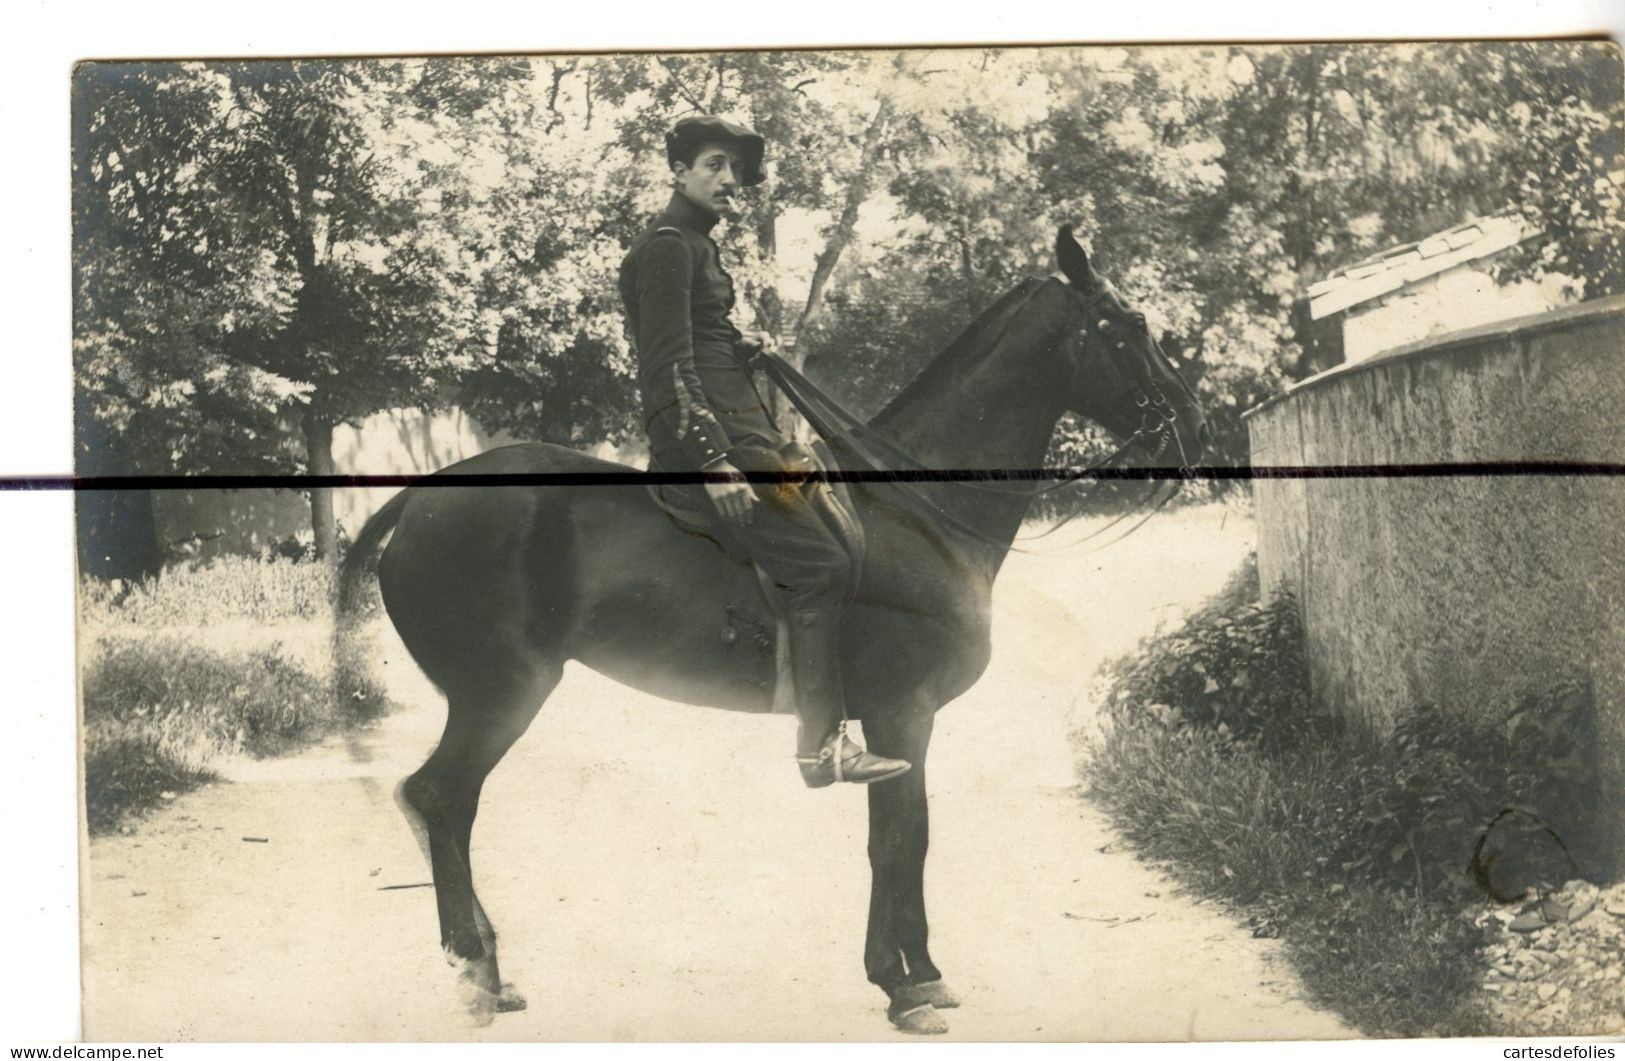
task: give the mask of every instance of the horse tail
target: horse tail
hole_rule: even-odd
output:
[[[362,579],[376,573],[376,565],[382,541],[398,522],[408,496],[407,490],[399,492],[369,518],[348,548],[340,569],[338,581],[337,612],[341,619],[353,617],[360,611]]]
[[[341,707],[357,717],[377,717],[385,711],[388,703],[382,687],[371,678],[368,662],[370,655],[361,644],[359,635],[365,597],[365,581],[375,574],[383,540],[396,526],[408,498],[408,491],[398,493],[368,519],[349,547],[338,572],[332,645],[334,693]]]

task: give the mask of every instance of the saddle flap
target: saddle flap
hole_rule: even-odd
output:
[[[808,481],[803,487],[803,492],[820,518],[849,555],[853,580],[849,590],[855,593],[866,549],[863,525],[853,502],[849,485],[843,481],[824,480]],[[821,440],[810,444],[792,443],[780,450],[788,466],[794,462],[809,471],[827,472],[838,471],[839,467],[828,444]]]

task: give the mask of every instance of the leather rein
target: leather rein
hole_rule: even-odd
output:
[[[758,349],[747,364],[763,369],[823,439],[846,450],[871,472],[902,471],[928,478],[938,477],[939,470],[928,468],[891,440],[846,409],[777,354]],[[1106,457],[1084,468],[1068,470],[1046,486],[995,485],[1002,476],[994,472],[984,473],[985,481],[954,478],[945,481],[956,488],[1005,496],[1024,493],[1030,500],[1055,489],[1071,485],[1117,462],[1136,447],[1154,440],[1153,460],[1165,450],[1171,438],[1184,451],[1174,427],[1177,415],[1166,397],[1147,374],[1143,380],[1113,365],[1127,380],[1141,414],[1140,426]],[[951,513],[909,478],[899,477],[891,484],[923,512],[984,545],[1003,550],[1029,552],[1012,543],[996,539]],[[1164,485],[1159,481],[1131,509],[1069,545],[1082,544],[1137,513]],[[1174,488],[1113,542],[1137,529],[1178,492],[1183,482],[1174,480]],[[1037,540],[1055,532],[1081,514],[1081,505],[1042,532],[1020,540]],[[996,346],[1022,308],[1038,292],[1036,288],[1013,310],[991,345]],[[1085,303],[1090,315],[1111,292],[1102,289]],[[1083,496],[1087,498],[1102,484],[1098,478]],[[1117,342],[1114,349],[1123,349],[1125,342]]]

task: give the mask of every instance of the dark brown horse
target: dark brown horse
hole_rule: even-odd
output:
[[[345,562],[341,606],[351,608],[361,576],[391,528],[394,534],[376,563],[383,602],[405,646],[448,699],[448,718],[439,746],[398,792],[432,863],[443,944],[477,1016],[524,1005],[498,973],[494,934],[475,893],[469,861],[470,836],[484,779],[532,721],[571,658],[628,686],[676,701],[758,713],[770,709],[775,675],[772,653],[740,650],[721,635],[732,619],[775,626],[755,574],[705,536],[679,531],[638,485],[527,485],[404,490],[366,523]],[[927,844],[926,759],[934,713],[976,683],[989,660],[991,587],[1033,496],[1022,484],[931,482],[918,487],[931,506],[882,481],[853,488],[868,545],[861,585],[847,618],[842,648],[849,708],[875,752],[914,763],[911,773],[869,789],[872,892],[864,959],[868,979],[888,993],[892,1021],[908,1032],[945,1031],[939,1009],[958,1004],[929,955],[922,883]],[[1057,422],[1069,410],[1092,419],[1120,438],[1144,438],[1163,464],[1195,462],[1205,430],[1200,408],[1136,313],[1095,272],[1067,228],[1057,238],[1061,277],[1026,280],[986,313],[899,394],[870,424],[926,467],[961,471],[1041,468]],[[546,444],[495,449],[437,474],[627,473],[633,470]]]

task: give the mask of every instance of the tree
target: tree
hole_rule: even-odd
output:
[[[76,360],[82,443],[99,432],[95,467],[111,471],[329,470],[332,427],[387,406],[459,403],[489,427],[578,447],[639,437],[634,368],[614,279],[627,244],[668,195],[662,135],[679,116],[701,110],[737,115],[769,138],[769,178],[718,240],[739,292],[738,322],[789,338],[791,358],[864,410],[874,410],[981,308],[1025,274],[1048,272],[1055,226],[1075,222],[1103,271],[1152,316],[1166,349],[1209,404],[1221,462],[1246,460],[1245,409],[1323,364],[1313,346],[1302,296],[1331,269],[1478,214],[1521,209],[1544,233],[1503,267],[1522,275],[1563,272],[1589,297],[1621,290],[1619,52],[1604,44],[1543,42],[1463,45],[1323,45],[749,53],[408,61],[86,65],[75,91]],[[1101,441],[1069,424],[1053,459],[1088,460]],[[333,549],[331,515],[319,493],[312,500],[318,546]]]
[[[843,188],[845,207],[811,267],[827,278],[851,237],[851,221],[872,187],[865,177],[876,151],[851,138],[876,122],[874,98],[864,79],[877,61],[864,54],[796,52],[546,60],[540,66],[536,110],[515,127],[534,131],[528,136],[505,133],[504,153],[515,177],[499,192],[504,206],[491,215],[497,245],[486,272],[480,300],[492,316],[496,356],[472,376],[461,397],[486,422],[535,437],[569,443],[628,440],[639,435],[630,351],[623,333],[614,273],[625,248],[668,193],[663,137],[681,115],[701,111],[736,114],[763,133],[772,145],[770,183],[745,200],[744,210],[726,226],[748,234],[744,240],[719,231],[719,244],[739,290],[739,324],[790,337],[789,356],[800,361],[794,335],[822,304],[822,279],[806,302],[788,313],[782,301],[781,220],[789,213],[818,211],[833,188]]]
[[[1464,93],[1482,101],[1482,116],[1502,133],[1497,143],[1506,199],[1540,230],[1543,236],[1511,263],[1511,271],[1527,275],[1551,272],[1569,277],[1583,297],[1596,298],[1625,291],[1625,190],[1621,184],[1622,143],[1625,139],[1625,98],[1619,45],[1605,42],[1500,42],[1460,65]]]
[[[1602,44],[1537,44],[1057,49],[985,59],[998,77],[982,80],[977,52],[959,52],[953,75],[936,84],[924,65],[909,82],[916,94],[899,105],[898,127],[921,135],[898,137],[890,193],[899,217],[892,244],[862,248],[866,265],[840,278],[828,298],[835,318],[814,332],[814,360],[864,391],[900,384],[893,372],[925,356],[916,347],[939,342],[1022,273],[1044,271],[1055,224],[1075,221],[1103,270],[1154,318],[1166,350],[1209,403],[1220,462],[1245,462],[1248,436],[1239,414],[1293,380],[1323,367],[1311,347],[1304,293],[1334,268],[1473,216],[1521,208],[1545,233],[1507,270],[1566,272],[1594,296],[1620,288],[1619,143],[1620,95],[1618,50]],[[1085,448],[1057,451],[1057,458],[1088,456]]]
[[[483,103],[529,67],[493,62],[272,62],[166,65],[87,65],[80,68],[80,311],[76,340],[93,417],[130,426],[130,463],[144,471],[184,473],[301,468],[315,475],[332,474],[331,436],[336,425],[394,405],[430,402],[467,361],[466,344],[473,325],[472,280],[464,248],[451,238],[469,179],[449,146]],[[328,491],[310,492],[317,554],[333,556],[337,534]],[[304,451],[289,454],[272,424],[293,417]]]
[[[528,89],[504,97],[503,106],[488,109],[480,133],[482,157],[501,160],[500,174],[492,178],[478,209],[467,212],[456,238],[474,250],[479,272],[476,295],[482,340],[474,366],[464,375],[456,400],[487,426],[554,443],[584,447],[630,440],[638,431],[634,368],[624,330],[616,280],[618,264],[633,233],[643,224],[642,185],[616,150],[616,125],[603,118],[621,81],[641,75],[642,57],[603,60],[553,59],[537,61]]]
[[[252,366],[293,385],[309,474],[331,475],[333,427],[391,406],[432,403],[441,385],[461,368],[475,317],[465,248],[449,237],[468,177],[453,156],[437,160],[434,148],[449,146],[442,126],[463,127],[507,77],[523,76],[524,68],[494,61],[458,63],[453,75],[442,62],[294,63],[225,63],[213,68],[229,90],[228,149],[213,167],[217,188],[237,230],[261,233],[262,246],[291,297],[274,318],[228,331],[224,348],[235,362]],[[317,554],[328,558],[336,552],[336,530],[328,490],[310,492]]]
[[[254,281],[264,263],[215,212],[205,169],[220,148],[219,90],[193,68],[154,64],[84,64],[76,70],[73,106],[74,196],[74,374],[77,471],[89,475],[292,470],[291,454],[281,445],[276,415],[278,399],[263,377],[218,356],[219,323],[233,315],[251,318],[267,304]],[[162,558],[148,491],[84,492],[77,499],[82,566],[107,577],[138,578],[156,574]]]
[[[897,130],[888,147],[889,180],[885,190],[897,220],[885,253],[866,247],[829,300],[831,316],[812,331],[810,360],[845,398],[872,412],[979,312],[1025,276],[1053,271],[1052,248],[1058,224],[1081,221],[1084,233],[1096,231],[1093,200],[1081,190],[1047,179],[1057,171],[1056,152],[1089,151],[1088,145],[1069,142],[1049,129],[1057,88],[1070,68],[1041,51],[930,53],[907,65],[898,96]],[[1052,462],[1071,464],[1087,462],[1110,448],[1100,433],[1070,421],[1058,432]],[[1095,239],[1095,250],[1118,245],[1104,236]]]

